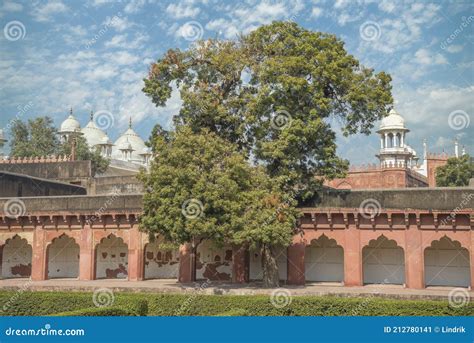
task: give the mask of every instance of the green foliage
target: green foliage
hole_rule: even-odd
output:
[[[385,299],[377,297],[363,298],[346,298],[330,296],[294,296],[286,307],[278,308],[274,307],[270,300],[270,296],[260,295],[245,296],[241,295],[204,295],[132,293],[115,293],[115,303],[111,307],[97,308],[92,304],[92,292],[24,292],[16,296],[17,292],[13,291],[1,291],[0,296],[0,304],[2,309],[8,301],[9,308],[1,312],[1,315],[13,316],[70,315],[95,316],[104,315],[128,315],[173,316],[180,315],[205,316],[352,316],[474,316],[474,306],[472,302],[460,307],[451,307],[447,301],[429,300],[413,300]],[[188,304],[183,312],[183,304]],[[9,301],[14,297],[15,301]]]
[[[105,307],[103,308],[90,308],[82,309],[54,314],[51,316],[135,316],[136,314],[132,312],[124,310],[120,308],[114,307]]]
[[[11,132],[12,136],[10,144],[11,148],[11,156],[18,157],[31,157],[55,155],[71,155],[72,144],[72,140],[61,143],[57,137],[57,131],[51,118],[47,117],[39,117],[34,119],[30,119],[27,123],[17,120],[13,124]],[[91,160],[92,175],[105,172],[109,164],[109,160],[102,157],[99,151],[91,151],[88,146],[85,138],[81,136],[76,136],[76,156],[77,160]]]
[[[116,315],[127,315],[146,316],[148,313],[148,302],[146,297],[136,296],[132,294],[121,293],[115,294],[114,302],[109,307],[97,308],[94,303],[92,293],[80,292],[32,292],[28,291],[20,293],[12,291],[4,291],[0,293],[0,315],[17,316],[27,316],[50,315],[54,314],[67,315],[63,312],[71,312],[78,313],[70,315],[111,315],[113,314],[100,314],[107,313],[107,308],[112,313],[118,313],[117,309],[125,313]],[[84,314],[80,314],[76,311],[84,311]]]
[[[18,157],[38,157],[42,156],[55,155],[58,147],[60,143],[57,137],[57,131],[53,123],[52,119],[46,116],[33,119],[29,119],[26,123],[20,120],[15,120],[11,129],[11,139],[10,143],[11,151],[11,156]]]
[[[215,134],[205,130],[200,134],[193,133],[189,128],[181,127],[166,139],[162,136],[157,136],[153,143],[157,153],[148,173],[142,173],[139,177],[148,191],[143,197],[144,211],[141,219],[141,227],[152,234],[161,234],[166,240],[176,243],[194,242],[203,239],[211,239],[218,244],[244,244],[255,245],[269,242],[276,245],[289,245],[296,220],[297,212],[291,199],[277,190],[261,167],[251,166],[232,144],[220,138]]]
[[[327,121],[333,117],[340,120],[344,134],[369,133],[375,121],[383,117],[392,102],[390,76],[382,72],[377,74],[362,65],[344,49],[344,43],[333,35],[309,31],[289,22],[276,22],[259,28],[237,41],[210,40],[198,43],[186,51],[175,49],[170,50],[152,66],[143,90],[157,106],[164,106],[171,95],[174,85],[179,88],[183,102],[180,112],[175,118],[176,127],[186,125],[196,132],[207,129],[228,141],[234,143],[245,156],[253,159],[256,164],[264,166],[266,172],[284,192],[296,192],[297,198],[305,199],[313,195],[320,187],[322,180],[315,175],[327,178],[342,177],[349,164],[336,156],[335,133]]]
[[[439,187],[445,187],[468,186],[470,179],[474,177],[474,163],[471,157],[467,154],[458,158],[454,157],[447,160],[447,164],[436,169],[436,185]]]
[[[76,156],[77,160],[91,160],[92,177],[97,174],[104,173],[107,169],[109,165],[110,161],[102,156],[98,149],[91,151],[87,143],[86,139],[82,136],[77,136],[64,143],[59,146],[59,155],[71,155],[72,149],[73,139],[75,139],[76,149]]]

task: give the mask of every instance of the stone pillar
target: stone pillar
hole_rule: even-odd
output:
[[[386,133],[384,133],[385,143],[385,148],[388,148],[389,147],[388,142],[388,134]]]
[[[384,147],[384,139],[383,135],[381,135],[380,140],[380,144],[381,144],[380,148],[383,149]]]
[[[401,142],[400,146],[403,147],[404,147],[404,137],[405,133],[403,131],[401,134]]]
[[[359,286],[363,285],[362,268],[362,247],[360,247],[360,232],[355,224],[349,224],[348,229],[345,230],[344,262],[344,282],[345,286]]]
[[[95,252],[93,238],[93,232],[91,224],[86,223],[83,228],[81,232],[81,236],[79,244],[80,246],[80,255],[79,280],[95,280],[95,269],[94,271],[95,263]]]
[[[128,262],[129,260],[128,269],[128,276],[129,281],[139,281],[143,280],[144,268],[144,257],[143,248],[141,244],[141,234],[138,228],[138,224],[131,224],[130,232],[130,236],[128,250]]]
[[[249,254],[247,249],[243,246],[237,247],[239,246],[233,246],[233,260],[232,283],[249,283]]]
[[[421,232],[415,223],[408,225],[408,229],[406,231],[406,248],[405,255],[406,277],[406,284],[408,288],[419,289],[424,288],[424,265],[423,256],[422,237]]]
[[[43,228],[38,226],[39,227],[35,227],[33,239],[32,253],[32,268],[31,279],[34,281],[39,281],[47,279],[47,252],[45,238],[46,240],[46,233]]]
[[[194,262],[192,256],[192,247],[190,243],[185,244],[180,246],[179,251],[180,258],[179,275],[178,280],[182,283],[189,283],[195,281],[195,276],[193,270],[193,266]]]
[[[288,263],[287,268],[287,280],[288,284],[293,285],[305,285],[305,265],[304,261],[305,257],[305,243],[303,242],[298,243],[294,243],[288,247],[287,252],[287,259]]]

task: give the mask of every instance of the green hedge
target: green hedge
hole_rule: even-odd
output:
[[[101,308],[89,308],[72,311],[58,313],[51,316],[136,316],[136,313],[129,311],[116,307],[105,307]]]
[[[114,302],[108,309],[119,315],[126,313],[131,315],[174,316],[182,315],[201,316],[345,316],[377,316],[381,315],[390,316],[474,316],[474,302],[458,308],[449,306],[448,301],[408,300],[384,299],[375,297],[367,298],[345,298],[330,296],[321,297],[315,296],[293,296],[290,304],[282,308],[277,308],[270,302],[270,296],[261,295],[243,296],[182,294],[122,293],[116,292]],[[21,316],[28,315],[43,315],[62,314],[66,312],[84,310],[86,314],[72,314],[75,315],[108,315],[105,310],[95,308],[92,299],[92,292],[32,292],[28,291],[21,293],[4,291],[0,293],[0,310],[7,303],[7,308],[0,314]]]

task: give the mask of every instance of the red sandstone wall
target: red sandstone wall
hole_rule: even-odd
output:
[[[434,155],[432,156],[428,156],[427,161],[427,165],[428,183],[429,187],[436,187],[436,179],[435,175],[437,167],[443,166],[447,163],[447,159],[450,157],[446,155]]]
[[[394,168],[390,169],[383,169],[360,171],[349,171],[346,178],[335,179],[330,181],[325,182],[325,185],[337,189],[368,189],[391,188],[400,188],[425,186],[422,181],[411,177],[405,169],[401,168]]]

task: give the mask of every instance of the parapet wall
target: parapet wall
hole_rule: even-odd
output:
[[[22,159],[0,160],[0,171],[4,171],[18,174],[22,174],[40,178],[68,182],[77,182],[82,181],[91,177],[91,161],[70,161],[65,157],[63,158],[52,158]]]

